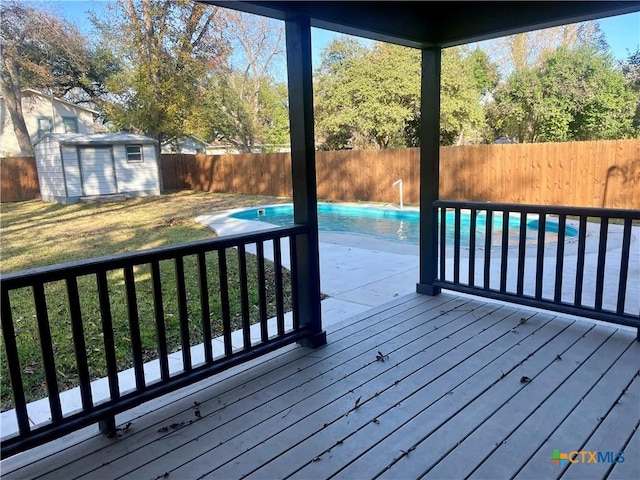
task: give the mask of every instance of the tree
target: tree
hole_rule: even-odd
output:
[[[386,148],[405,146],[404,132],[405,126],[418,113],[420,93],[420,51],[383,43],[376,43],[371,51],[353,40],[336,39],[325,49],[318,76],[316,102],[317,129],[325,139],[325,148],[335,149],[340,148],[367,147]]]
[[[443,49],[442,64],[441,87],[440,141],[442,145],[464,144],[464,136],[476,136],[477,132],[483,130],[484,124],[484,112],[480,103],[482,90],[478,83],[477,70],[477,58],[473,56],[464,58],[460,49],[456,48]],[[487,87],[491,85],[490,73],[488,69]]]
[[[590,45],[583,45],[572,50],[561,48],[547,57],[540,67],[521,69],[513,74],[506,83],[497,90],[491,115],[496,135],[507,135],[521,142],[613,139],[631,136],[633,116],[637,98],[628,86],[621,71],[615,68],[610,55]]]
[[[323,53],[323,61],[317,73],[316,104],[317,130],[324,138],[324,148],[332,149],[349,148],[394,148],[419,145],[420,105],[420,51],[379,42],[370,50],[353,40],[338,39],[331,43]],[[460,48],[451,48],[442,51],[441,107],[440,116],[442,145],[460,143],[468,135],[483,127],[483,116],[480,104],[480,93],[473,78],[472,61],[463,57]]]
[[[93,100],[98,99],[103,79],[114,67],[108,55],[104,52],[96,52],[89,49],[86,40],[72,24],[51,12],[25,6],[16,2],[3,2],[0,8],[1,15],[0,32],[0,93],[5,100],[20,149],[25,153],[32,153],[32,148],[29,135],[22,112],[22,90],[29,87],[48,91],[62,96],[73,89],[80,88]]]
[[[344,36],[336,38],[325,47],[321,55],[321,63],[316,72],[314,107],[316,123],[316,132],[323,141],[323,148],[330,150],[353,148],[355,139],[358,134],[356,130],[356,116],[353,111],[351,93],[356,88],[357,77],[356,70],[365,57],[370,53],[368,49],[355,39]]]
[[[487,95],[494,91],[499,83],[500,77],[497,65],[491,61],[488,54],[480,48],[476,47],[470,52],[465,54],[471,70],[471,75],[475,83],[476,88],[481,95]]]
[[[100,19],[92,18],[102,37],[102,42],[116,54],[123,66],[119,73],[111,77],[108,86],[114,100],[105,107],[110,120],[117,128],[144,133],[161,142],[187,134],[186,121],[195,106],[200,100],[197,87],[208,71],[214,71],[223,63],[228,51],[227,44],[219,37],[220,8],[186,0],[118,0],[109,5],[110,14]]]
[[[502,76],[506,78],[512,73],[521,69],[540,66],[547,56],[551,54],[558,48],[572,49],[581,45],[590,45],[602,51],[606,51],[608,47],[603,34],[597,21],[589,21],[527,32],[498,38],[483,43],[483,49],[488,52],[489,57],[497,66]]]
[[[633,122],[633,127],[637,134],[640,130],[640,48],[637,48],[635,52],[629,54],[628,58],[622,63],[622,71],[630,88],[636,95],[637,102]]]
[[[230,10],[222,12],[225,24],[224,40],[233,48],[233,53],[225,64],[209,77],[202,86],[203,102],[197,116],[197,121],[191,122],[192,128],[207,140],[220,139],[231,143],[241,152],[252,152],[260,143],[264,149],[266,144],[288,143],[288,117],[286,85],[276,81],[276,70],[283,59],[284,49],[284,30],[282,25],[266,18],[235,11]]]

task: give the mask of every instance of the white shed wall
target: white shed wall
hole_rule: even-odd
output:
[[[114,145],[113,149],[119,193],[136,192],[146,192],[152,194],[159,194],[158,163],[156,157],[155,145],[150,144],[142,145],[143,162],[127,162],[125,145]],[[130,145],[137,145],[133,143]]]
[[[51,197],[66,197],[65,181],[60,154],[60,146],[58,142],[51,138],[46,138],[35,146],[35,156],[39,179],[41,195],[43,199],[54,199]]]

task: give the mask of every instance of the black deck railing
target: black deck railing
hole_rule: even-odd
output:
[[[435,285],[447,289],[596,319],[640,328],[640,309],[638,303],[640,240],[633,235],[633,224],[640,221],[640,210],[583,208],[452,201],[439,200],[434,203],[439,219],[439,274]]]
[[[6,274],[0,279],[2,329],[18,432],[8,436],[3,432],[2,457],[8,456],[97,422],[105,433],[115,428],[115,414],[291,343],[304,340],[312,334],[299,320],[295,281],[297,270],[296,244],[306,233],[306,226],[295,226],[272,229],[255,233],[208,240]],[[20,289],[31,291],[35,312],[50,415],[50,420],[35,426],[29,416],[23,381],[25,365],[21,364],[16,337],[16,326],[11,302],[12,292]],[[56,361],[56,346],[52,341],[47,284],[52,282],[65,282],[67,320],[71,325],[81,403],[81,409],[64,414]],[[80,278],[84,280],[91,277],[97,292],[108,382],[108,398],[99,399],[93,398],[85,338],[85,324],[78,285]],[[121,292],[126,300],[135,387],[123,392],[120,384],[113,323],[110,276],[116,270],[122,274]],[[179,338],[182,368],[170,370],[163,295],[167,295],[161,272],[161,263],[173,263],[175,277],[177,308],[180,329]],[[241,311],[242,346],[232,345],[232,317],[230,311],[228,257],[237,253],[239,291]],[[250,335],[250,306],[246,253],[249,246],[256,246],[258,298],[256,308],[259,320],[259,341]],[[160,378],[146,379],[140,328],[142,321],[155,323],[157,356]],[[196,363],[191,355],[192,340],[189,325],[188,298],[199,296],[199,321],[203,339],[204,361]],[[282,270],[282,249],[288,239],[291,263],[292,321],[285,325],[284,297],[285,293]],[[267,286],[265,271],[265,246],[274,249],[275,279]],[[211,312],[209,282],[213,274],[219,276],[219,311]],[[187,291],[184,266],[187,260],[196,264],[197,291]],[[268,327],[266,289],[275,290],[276,324]],[[218,352],[213,345],[211,316],[221,319],[223,343]],[[141,291],[134,271],[144,265],[151,278],[152,290]],[[140,307],[143,295],[150,295],[146,305],[153,305],[142,313]]]

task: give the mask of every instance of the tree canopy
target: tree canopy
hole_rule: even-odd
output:
[[[100,48],[91,48],[83,36],[73,24],[51,11],[24,5],[18,2],[3,2],[0,6],[0,93],[5,100],[20,149],[25,153],[33,151],[22,111],[22,90],[26,88],[34,88],[60,96],[64,96],[74,91],[82,91],[84,99],[94,103],[99,102],[105,93],[105,79],[119,68],[108,51]]]
[[[583,45],[572,50],[560,48],[548,56],[539,67],[518,69],[495,93],[495,102],[491,110],[492,125],[497,136],[507,135],[521,142],[585,140],[624,138],[633,134],[633,115],[637,102],[637,97],[628,86],[622,72],[615,69],[610,55],[590,45]]]
[[[353,40],[337,38],[322,53],[322,62],[316,74],[315,110],[317,117],[317,129],[327,149],[372,147],[379,148],[396,148],[417,145],[419,136],[420,102],[420,50],[376,42],[371,50]],[[478,84],[474,78],[473,60],[463,56],[461,48],[443,50],[441,89],[441,143],[453,144],[482,126],[483,118]]]
[[[92,19],[99,35],[93,44],[61,15],[11,0],[2,4],[0,92],[5,99],[22,149],[29,152],[31,146],[21,110],[21,90],[26,87],[41,89],[74,102],[89,102],[104,113],[112,129],[142,132],[163,142],[194,134],[206,141],[225,141],[244,153],[289,143],[287,85],[279,70],[283,62],[283,26],[276,21],[188,0],[109,0],[106,14]],[[597,21],[514,35],[475,45],[442,50],[440,121],[441,145],[488,142],[505,135],[522,142],[607,139],[632,137],[640,132],[640,50],[620,64],[613,61]],[[396,148],[420,145],[420,50],[379,42],[365,44],[351,37],[338,36],[322,51],[320,65],[314,73],[314,102],[317,138],[325,149],[366,148]]]
[[[197,86],[208,70],[214,70],[222,64],[228,52],[228,46],[220,37],[219,8],[185,0],[119,0],[109,5],[109,15],[99,19],[94,17],[93,21],[99,30],[103,40],[122,62],[123,68],[119,73],[110,77],[108,85],[113,101],[105,106],[109,120],[117,128],[143,132],[161,142],[188,134],[186,122],[194,105],[199,101]]]
[[[284,55],[284,27],[266,18],[227,10],[223,14],[227,28],[223,33],[223,37],[233,49],[234,54],[227,57],[225,64],[215,71],[208,74],[201,87],[202,101],[197,107],[190,127],[203,138],[228,142],[242,152],[250,152],[256,149],[267,150],[273,145],[289,144],[287,96],[286,84],[276,81],[275,72]]]

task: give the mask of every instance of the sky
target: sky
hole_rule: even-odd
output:
[[[599,19],[600,26],[615,58],[619,60],[625,59],[640,46],[640,12]],[[58,8],[68,18],[76,22],[80,29],[87,29],[91,27],[86,13],[87,9],[99,12],[109,1],[107,0],[27,0],[23,3],[32,3],[40,5],[46,3]],[[336,33],[314,28],[312,32],[312,43],[314,68],[319,65],[319,60],[322,49],[337,35]]]

